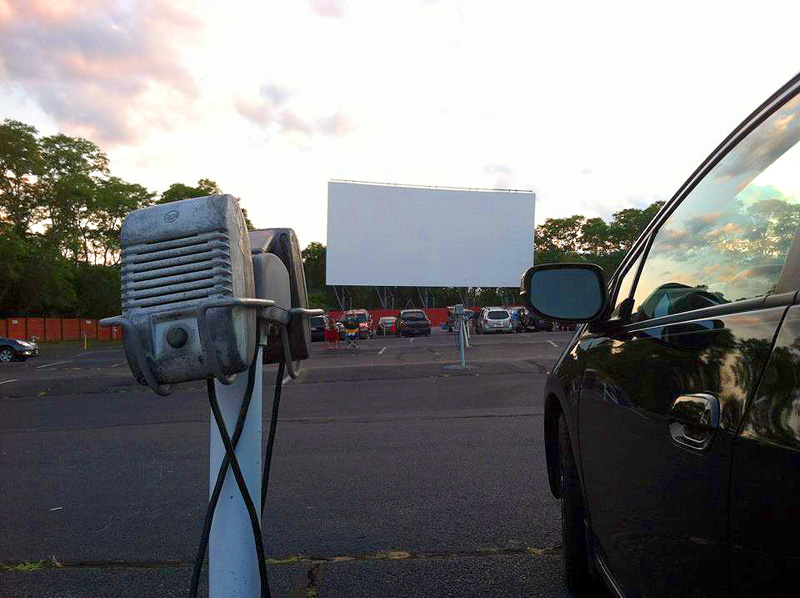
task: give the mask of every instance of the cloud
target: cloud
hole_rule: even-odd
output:
[[[174,115],[185,113],[199,93],[197,85],[178,55],[178,47],[199,31],[201,24],[174,0],[145,0],[131,4],[107,0],[0,0],[0,68],[5,79],[25,92],[68,133],[83,135],[101,143],[130,144],[142,137],[152,125],[169,127]]]
[[[348,8],[346,0],[309,0],[309,4],[312,10],[317,14],[324,17],[341,18],[346,14]]]
[[[263,127],[269,126],[274,120],[274,112],[272,107],[268,102],[250,100],[242,97],[238,97],[234,99],[234,107],[239,114],[249,120]]]
[[[273,82],[263,84],[260,90],[260,95],[265,98],[271,101],[274,105],[279,106],[283,105],[293,95],[293,91],[285,87],[283,87]]]
[[[343,137],[353,131],[357,126],[348,115],[339,110],[330,116],[317,120],[317,127],[320,132],[327,135],[338,137]]]
[[[316,134],[338,137],[342,137],[354,130],[357,126],[349,116],[341,109],[328,116],[317,118],[305,117],[286,105],[295,92],[272,82],[267,82],[261,87],[257,98],[238,97],[234,99],[233,106],[240,116],[265,129],[274,126],[283,134],[310,137]]]
[[[293,111],[289,110],[282,110],[279,114],[276,119],[283,132],[292,133],[299,133],[305,135],[310,135],[313,131],[311,124],[307,122]]]
[[[484,173],[491,176],[494,176],[493,188],[500,189],[509,189],[514,187],[515,173],[514,169],[506,165],[489,165],[484,167]]]

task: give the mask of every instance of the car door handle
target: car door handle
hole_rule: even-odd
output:
[[[669,411],[669,431],[673,442],[679,446],[697,452],[703,452],[707,451],[712,442],[720,421],[720,407],[718,397],[705,393],[680,395],[672,404]]]

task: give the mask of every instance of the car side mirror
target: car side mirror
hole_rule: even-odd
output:
[[[556,263],[535,266],[526,271],[521,280],[521,297],[528,308],[538,316],[547,320],[574,323],[583,323],[596,321],[604,315],[608,301],[607,288],[604,270],[595,264]]]

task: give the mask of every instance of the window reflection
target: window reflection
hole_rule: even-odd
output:
[[[785,105],[746,137],[705,177],[674,212],[658,232],[644,266],[635,295],[636,321],[764,295],[774,291],[800,219],[800,95]]]

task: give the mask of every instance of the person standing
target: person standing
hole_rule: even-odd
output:
[[[336,326],[335,322],[333,318],[328,318],[326,330],[325,328],[324,333],[324,339],[326,343],[326,350],[331,349],[339,349],[339,333]]]

